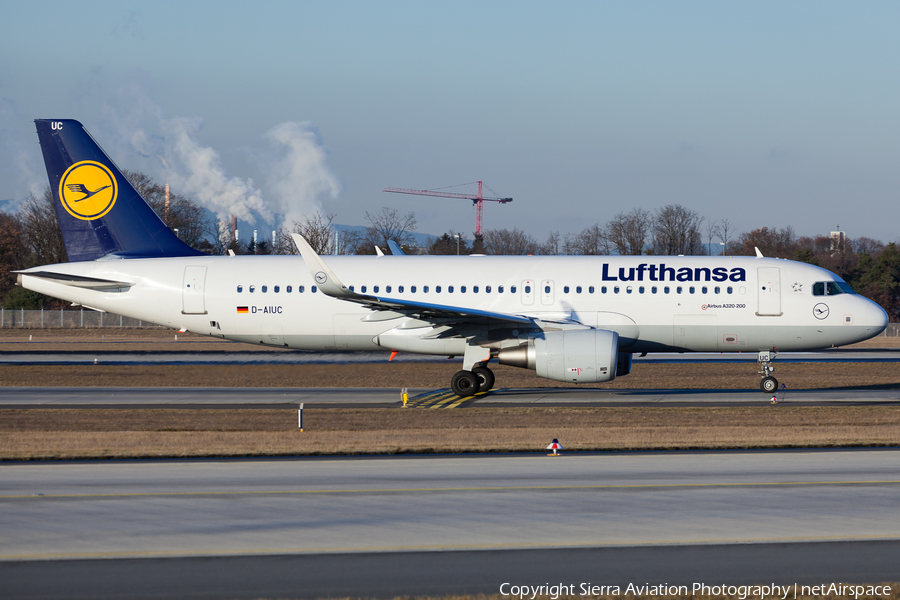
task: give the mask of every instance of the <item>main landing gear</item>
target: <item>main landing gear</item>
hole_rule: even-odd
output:
[[[771,363],[776,358],[777,354],[774,350],[772,351],[759,351],[758,356],[759,374],[763,376],[760,383],[760,388],[763,392],[770,393],[774,393],[778,388],[778,383],[775,377],[771,376],[770,373],[775,370]]]
[[[481,363],[470,370],[461,370],[454,375],[451,380],[451,388],[454,393],[461,397],[467,397],[475,395],[476,393],[488,391],[492,388],[495,382],[495,378],[493,372]]]

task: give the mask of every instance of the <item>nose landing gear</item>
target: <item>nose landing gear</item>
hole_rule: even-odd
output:
[[[770,373],[775,370],[771,363],[776,358],[777,354],[775,351],[759,351],[758,356],[759,374],[763,376],[760,383],[760,389],[766,393],[774,393],[778,388],[778,383],[775,377],[771,376]]]

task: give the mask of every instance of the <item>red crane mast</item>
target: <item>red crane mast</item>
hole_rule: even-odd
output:
[[[483,201],[495,201],[501,204],[512,202],[514,198],[484,197],[482,191],[482,181],[477,181],[478,189],[477,195],[453,193],[440,191],[407,189],[401,188],[385,187],[382,191],[387,192],[439,197],[466,199],[471,200],[476,208],[476,228],[475,235],[478,239],[482,238],[483,232]]]

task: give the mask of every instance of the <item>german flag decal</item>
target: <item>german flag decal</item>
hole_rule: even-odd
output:
[[[249,313],[248,307],[246,306],[241,306],[237,307],[237,313],[241,314],[242,313]]]

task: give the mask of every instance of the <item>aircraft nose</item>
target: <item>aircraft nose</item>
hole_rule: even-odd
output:
[[[889,321],[888,315],[882,307],[873,301],[868,301],[866,312],[866,326],[872,336],[877,335],[886,329]]]

